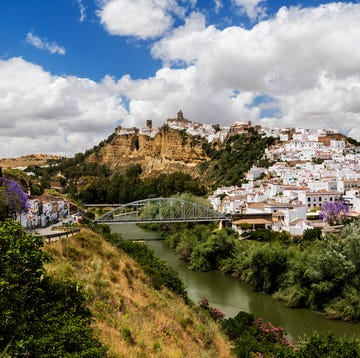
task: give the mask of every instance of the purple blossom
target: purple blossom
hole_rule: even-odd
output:
[[[10,217],[14,217],[18,213],[27,212],[29,208],[29,204],[28,197],[19,183],[14,180],[8,179],[0,176],[0,218]]]
[[[343,201],[336,201],[334,202],[326,202],[322,205],[322,209],[319,216],[322,220],[327,222],[331,225],[334,225],[342,223],[341,222],[349,211],[349,208],[347,204]]]

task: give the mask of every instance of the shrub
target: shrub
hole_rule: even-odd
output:
[[[199,306],[203,309],[208,312],[211,317],[215,320],[222,321],[224,318],[225,316],[226,315],[217,308],[209,306],[209,302],[207,298],[202,298],[199,302]]]
[[[324,333],[320,334],[316,334],[302,344],[302,349],[298,352],[297,356],[300,358],[310,358],[333,357],[360,357],[360,345],[358,341],[351,339],[336,338],[333,333]]]
[[[243,311],[240,311],[234,318],[230,318],[226,319],[222,322],[222,326],[223,330],[228,337],[232,340],[235,340],[241,336],[248,328],[252,326],[254,321],[254,317],[253,315]]]

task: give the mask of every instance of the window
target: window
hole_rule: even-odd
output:
[[[319,202],[323,201],[322,200],[322,197],[319,197]]]
[[[312,201],[311,200],[310,196],[309,198],[308,196],[308,202]]]
[[[331,197],[328,199],[331,201],[333,201],[333,198]]]

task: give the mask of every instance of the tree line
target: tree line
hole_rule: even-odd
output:
[[[82,203],[126,203],[147,198],[166,197],[181,193],[188,193],[198,196],[204,196],[207,192],[205,186],[201,184],[199,180],[195,179],[189,174],[182,172],[177,172],[170,174],[161,174],[155,177],[143,178],[141,165],[137,164],[132,164],[121,170],[111,171],[106,164],[88,163],[82,160],[75,160],[77,156],[73,160],[67,160],[58,165],[47,168],[38,168],[28,167],[27,170],[35,174],[31,186],[33,194],[41,194],[46,189],[50,188],[52,180],[57,179],[62,188],[62,192],[71,198]]]
[[[284,301],[290,307],[298,308],[303,307],[326,313],[329,317],[355,321],[360,321],[360,298],[358,294],[360,290],[360,219],[345,226],[340,235],[329,234],[324,237],[315,229],[310,229],[300,238],[293,238],[283,233],[276,233],[269,230],[260,230],[253,232],[249,232],[245,239],[240,240],[232,230],[227,228],[219,230],[212,225],[197,225],[183,224],[169,229],[166,235],[166,242],[172,247],[182,260],[187,261],[189,269],[201,271],[216,270],[236,277],[251,284],[255,290],[264,292]]]

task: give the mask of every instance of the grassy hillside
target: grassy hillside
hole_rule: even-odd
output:
[[[95,319],[93,323],[94,328],[98,331],[101,341],[109,346],[109,355],[116,357],[231,357],[229,342],[224,338],[219,327],[204,311],[197,307],[192,307],[184,303],[183,299],[165,288],[156,291],[150,283],[150,279],[136,263],[125,254],[107,242],[101,236],[83,228],[80,233],[71,237],[44,246],[54,259],[46,268],[49,274],[57,278],[76,281],[86,292],[88,299],[88,305]]]

